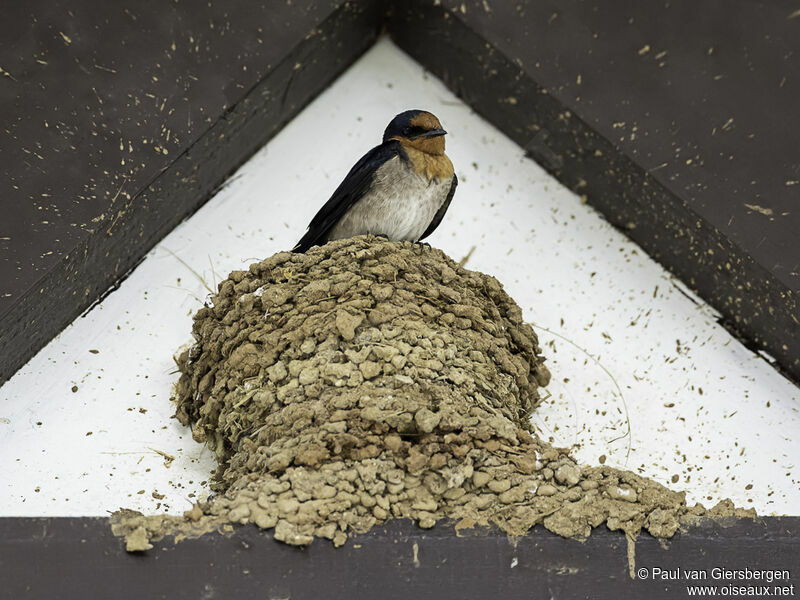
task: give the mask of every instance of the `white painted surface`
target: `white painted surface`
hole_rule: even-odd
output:
[[[762,513],[800,514],[799,467],[800,395],[797,389],[717,326],[711,309],[686,298],[667,273],[524,155],[522,150],[476,115],[420,67],[384,39],[253,158],[201,211],[173,231],[114,293],[64,331],[0,389],[0,515],[102,515],[121,506],[152,512],[159,508],[178,513],[205,490],[213,458],[171,417],[170,388],[175,379],[172,354],[190,338],[190,316],[208,293],[186,264],[211,284],[231,270],[290,247],[353,163],[376,142],[393,114],[408,108],[431,109],[449,130],[448,148],[461,182],[448,216],[429,241],[458,259],[477,246],[467,266],[495,275],[521,304],[528,319],[557,333],[540,332],[553,373],[552,396],[534,418],[536,426],[560,445],[576,444],[579,460],[594,463],[604,454],[611,465],[626,467],[666,483],[677,474],[676,488],[688,490],[690,500],[710,504],[725,496]],[[169,469],[155,449],[177,457]]]

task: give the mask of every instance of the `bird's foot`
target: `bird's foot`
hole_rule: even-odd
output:
[[[418,241],[414,243],[419,246],[422,250],[427,249],[429,252],[432,248],[431,245],[426,242]]]

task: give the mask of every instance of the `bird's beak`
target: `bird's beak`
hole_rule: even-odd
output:
[[[433,129],[425,132],[418,137],[428,138],[440,136],[447,134],[447,132],[443,129]]]

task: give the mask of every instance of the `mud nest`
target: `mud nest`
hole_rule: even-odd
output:
[[[332,242],[303,254],[281,253],[229,275],[210,304],[194,316],[194,345],[177,359],[181,374],[175,392],[178,420],[192,427],[193,438],[213,448],[220,464],[213,487],[219,495],[187,512],[183,517],[145,517],[127,510],[116,514],[114,531],[127,537],[129,550],[144,549],[165,534],[193,535],[233,522],[275,529],[276,539],[302,546],[321,536],[342,545],[350,532],[362,532],[389,518],[411,518],[425,528],[446,517],[461,528],[493,523],[510,534],[520,535],[539,522],[559,535],[585,537],[602,522],[633,537],[644,529],[659,537],[672,537],[683,517],[704,513],[702,506],[687,508],[683,495],[637,475],[607,467],[579,467],[566,450],[551,447],[532,433],[528,416],[542,400],[539,391],[550,379],[534,330],[523,321],[520,308],[493,277],[464,269],[438,250],[366,236]]]
[[[410,445],[426,436],[458,432],[480,440],[495,436],[516,444],[518,429],[529,429],[529,414],[540,402],[539,388],[550,380],[534,330],[522,320],[521,310],[493,277],[460,268],[440,251],[409,244],[363,240],[335,242],[305,254],[281,253],[230,276],[220,287],[211,307],[201,309],[195,316],[193,329],[196,345],[178,359],[182,375],[176,388],[179,421],[191,426],[196,442],[208,442],[220,461],[219,483],[224,489],[245,473],[281,473],[291,466],[316,467],[334,457],[356,460],[377,457],[393,433]]]

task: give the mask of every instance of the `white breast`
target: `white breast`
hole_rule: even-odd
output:
[[[384,235],[393,241],[417,241],[425,231],[444,202],[450,189],[452,180],[429,182],[424,176],[416,174],[408,163],[398,156],[384,163],[377,171],[370,189],[340,220],[331,230],[328,236],[328,241],[365,234]]]

